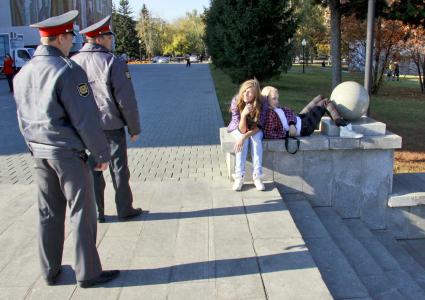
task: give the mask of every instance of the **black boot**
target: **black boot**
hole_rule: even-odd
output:
[[[85,288],[91,287],[96,285],[108,282],[118,277],[119,273],[120,273],[119,270],[112,270],[110,271],[102,271],[102,273],[97,277],[93,279],[84,281],[80,281],[78,282],[80,287]]]
[[[335,124],[339,127],[343,127],[347,126],[350,122],[347,122],[349,121],[342,119],[344,118],[338,118],[334,120]]]
[[[121,221],[126,221],[134,218],[140,215],[144,212],[141,208],[132,208],[130,212],[126,215],[124,216],[120,216],[117,218]]]

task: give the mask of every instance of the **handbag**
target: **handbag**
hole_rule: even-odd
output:
[[[300,145],[300,141],[299,139],[295,137],[291,137],[287,136],[285,139],[285,147],[288,153],[293,154],[297,153],[297,152],[299,149]],[[293,140],[297,142],[296,143],[295,151],[290,151],[289,148],[290,150],[289,140]],[[293,144],[292,142],[291,144]]]

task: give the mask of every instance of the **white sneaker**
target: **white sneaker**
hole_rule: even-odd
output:
[[[258,178],[254,179],[254,184],[257,190],[260,191],[264,191],[265,189],[265,185],[263,183],[261,178]]]
[[[233,176],[234,178],[234,182],[232,188],[232,190],[237,191],[241,191],[243,185],[244,179],[243,177],[239,177]]]
[[[340,137],[345,138],[362,138],[364,134],[358,133],[352,130],[352,125],[350,124],[346,125],[348,126],[340,127]]]

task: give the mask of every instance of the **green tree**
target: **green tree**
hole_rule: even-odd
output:
[[[349,16],[354,14],[359,19],[366,19],[368,7],[368,0],[314,0],[316,3],[329,8],[331,16],[331,45],[332,67],[332,86],[334,87],[341,82],[341,19],[342,15]],[[385,19],[400,20],[406,23],[418,26],[419,25],[425,25],[425,4],[423,0],[376,0],[375,15]]]
[[[167,26],[166,22],[159,18],[152,17],[146,5],[143,6],[140,12],[140,17],[137,26],[138,35],[142,43],[145,47],[147,56],[151,58],[156,55],[162,55],[163,53],[164,36],[167,31]]]
[[[289,1],[285,0],[212,0],[210,8],[206,12],[205,16],[206,24],[206,43],[213,60],[214,65],[228,73],[234,82],[241,82],[247,79],[255,77],[260,80],[267,80],[287,70],[291,64],[290,51],[292,47],[290,40],[296,31],[296,23],[292,10],[289,6]]]
[[[144,3],[143,5],[139,15],[140,16],[139,21],[137,25],[137,29],[139,37],[140,40],[144,47],[145,53],[148,57],[152,57],[152,45],[149,37],[150,37],[148,33],[149,29],[150,15],[150,13],[148,9]]]
[[[396,0],[388,1],[386,2],[390,2],[390,10],[388,14],[388,18],[399,20],[403,21],[404,23],[412,25],[425,27],[425,2],[422,0]]]
[[[329,47],[326,46],[329,44],[329,37],[328,30],[325,18],[325,9],[322,7],[315,4],[314,0],[293,0],[292,3],[295,15],[298,20],[298,27],[293,41],[296,55],[301,56],[302,54],[302,49],[301,42],[304,38],[307,42],[306,49],[307,57],[311,59],[318,55],[329,55]]]
[[[205,25],[201,17],[195,9],[191,12],[187,12],[185,17],[180,18],[175,22],[169,26],[169,31],[168,36],[172,38],[167,40],[164,36],[164,52],[169,53],[175,55],[183,55],[189,53],[194,53],[198,54],[205,53],[205,44],[203,39],[205,31]]]
[[[315,2],[329,8],[330,12],[330,45],[332,65],[332,88],[338,85],[342,80],[341,57],[341,18],[343,10],[343,6],[340,0],[315,0]],[[350,2],[348,0],[343,2]]]
[[[136,23],[131,17],[132,12],[128,0],[120,0],[118,10],[114,6],[113,11],[112,18],[114,26],[115,38],[115,52],[119,55],[124,53],[131,57],[139,57],[139,45],[137,35],[136,27]]]
[[[385,18],[383,19],[401,21],[407,24],[415,26],[425,26],[425,2],[422,0],[376,0],[375,7],[375,16]],[[354,14],[358,19],[365,20],[368,12],[368,0],[348,0],[344,1],[343,9],[344,15],[348,16]],[[321,0],[314,0],[317,1]]]

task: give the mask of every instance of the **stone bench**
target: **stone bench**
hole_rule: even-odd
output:
[[[425,238],[425,173],[406,173],[402,174],[396,174],[393,179],[392,195],[389,197],[388,205],[391,209],[389,210],[388,227],[396,238],[401,239],[421,239]]]
[[[323,118],[320,128],[312,135],[308,137],[300,137],[300,147],[296,154],[287,153],[284,140],[263,140],[263,169],[266,180],[274,181],[286,197],[297,197],[301,195],[308,198],[313,206],[333,206],[339,211],[342,217],[351,218],[360,217],[368,224],[371,229],[381,229],[386,228],[387,203],[392,191],[394,149],[401,148],[401,137],[386,130],[385,124],[363,116],[360,120],[352,123],[354,131],[365,134],[363,138],[357,139],[339,137],[339,128],[328,118]],[[226,156],[229,179],[234,171],[235,157],[233,151],[234,140],[224,127],[220,131],[221,147]],[[246,180],[251,180],[252,166],[248,154]]]

